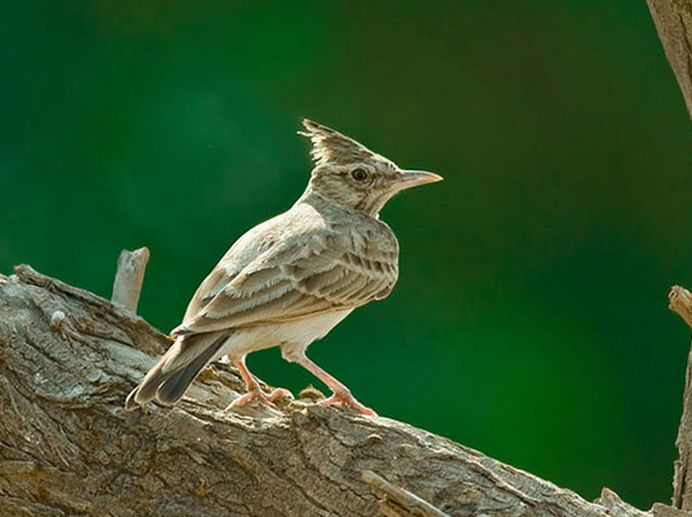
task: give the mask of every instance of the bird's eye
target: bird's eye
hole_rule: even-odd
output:
[[[368,174],[365,170],[358,168],[359,169],[354,169],[351,173],[352,177],[356,180],[359,181],[363,181],[367,179],[368,178]]]

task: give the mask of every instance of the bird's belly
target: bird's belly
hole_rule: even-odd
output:
[[[323,337],[353,310],[336,311],[298,320],[272,324],[260,325],[251,328],[239,329],[232,334],[219,352],[219,356],[228,355],[232,358],[237,358],[252,352],[280,345],[286,345],[298,348],[304,348],[314,341]]]

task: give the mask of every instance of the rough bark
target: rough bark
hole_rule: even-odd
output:
[[[674,464],[674,481],[673,506],[692,513],[692,347],[691,347],[687,366],[683,399],[683,411],[676,441],[676,445],[680,455]],[[692,328],[692,293],[682,287],[673,286],[669,295],[669,308],[679,316]]]
[[[690,117],[692,117],[692,0],[646,0],[664,48],[665,54],[676,77],[685,101]]]
[[[669,296],[669,306],[670,310],[678,314],[685,322],[688,326],[692,327],[692,293],[686,289],[680,286],[673,286],[670,291]]]
[[[646,0],[668,60],[677,80],[690,116],[692,119],[692,0]],[[692,513],[692,346],[688,359],[683,402],[683,412],[676,442],[679,452],[679,456],[674,465],[673,498],[673,507]],[[688,325],[692,327],[692,296],[688,290],[675,285],[669,295],[670,309],[679,314]]]
[[[369,515],[501,515],[618,516],[675,515],[672,509],[660,504],[655,513],[638,511],[607,490],[597,502],[589,503],[574,493],[446,439],[387,418],[369,418],[341,409],[322,409],[304,397],[279,410],[256,405],[235,413],[222,410],[244,388],[235,370],[222,364],[206,371],[179,405],[171,409],[154,406],[130,413],[121,409],[126,394],[169,343],[168,338],[142,320],[108,301],[20,266],[14,275],[0,283],[0,515],[255,515],[260,516]]]

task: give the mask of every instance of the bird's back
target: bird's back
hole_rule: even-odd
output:
[[[247,275],[259,269],[271,268],[273,264],[283,265],[290,275],[292,263],[299,282],[301,273],[307,278],[326,269],[332,261],[363,274],[353,275],[353,280],[363,283],[370,277],[380,280],[379,288],[364,299],[354,298],[351,309],[373,299],[381,299],[389,295],[398,277],[398,261],[399,247],[396,237],[388,225],[370,216],[338,206],[317,196],[302,198],[287,211],[252,228],[236,241],[198,288],[188,307],[182,325],[177,329],[184,329],[197,319],[220,293],[233,296],[233,281],[240,275]]]

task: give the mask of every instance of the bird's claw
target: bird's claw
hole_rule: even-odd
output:
[[[294,398],[292,394],[289,390],[282,388],[277,388],[267,393],[265,393],[260,387],[249,391],[236,399],[227,406],[226,410],[230,410],[244,406],[256,400],[260,400],[271,406],[276,406],[275,401],[282,398],[287,397],[292,399]]]
[[[362,414],[374,417],[378,416],[376,412],[360,403],[350,392],[335,392],[328,398],[318,402],[319,406],[326,408],[336,404],[348,407]]]

